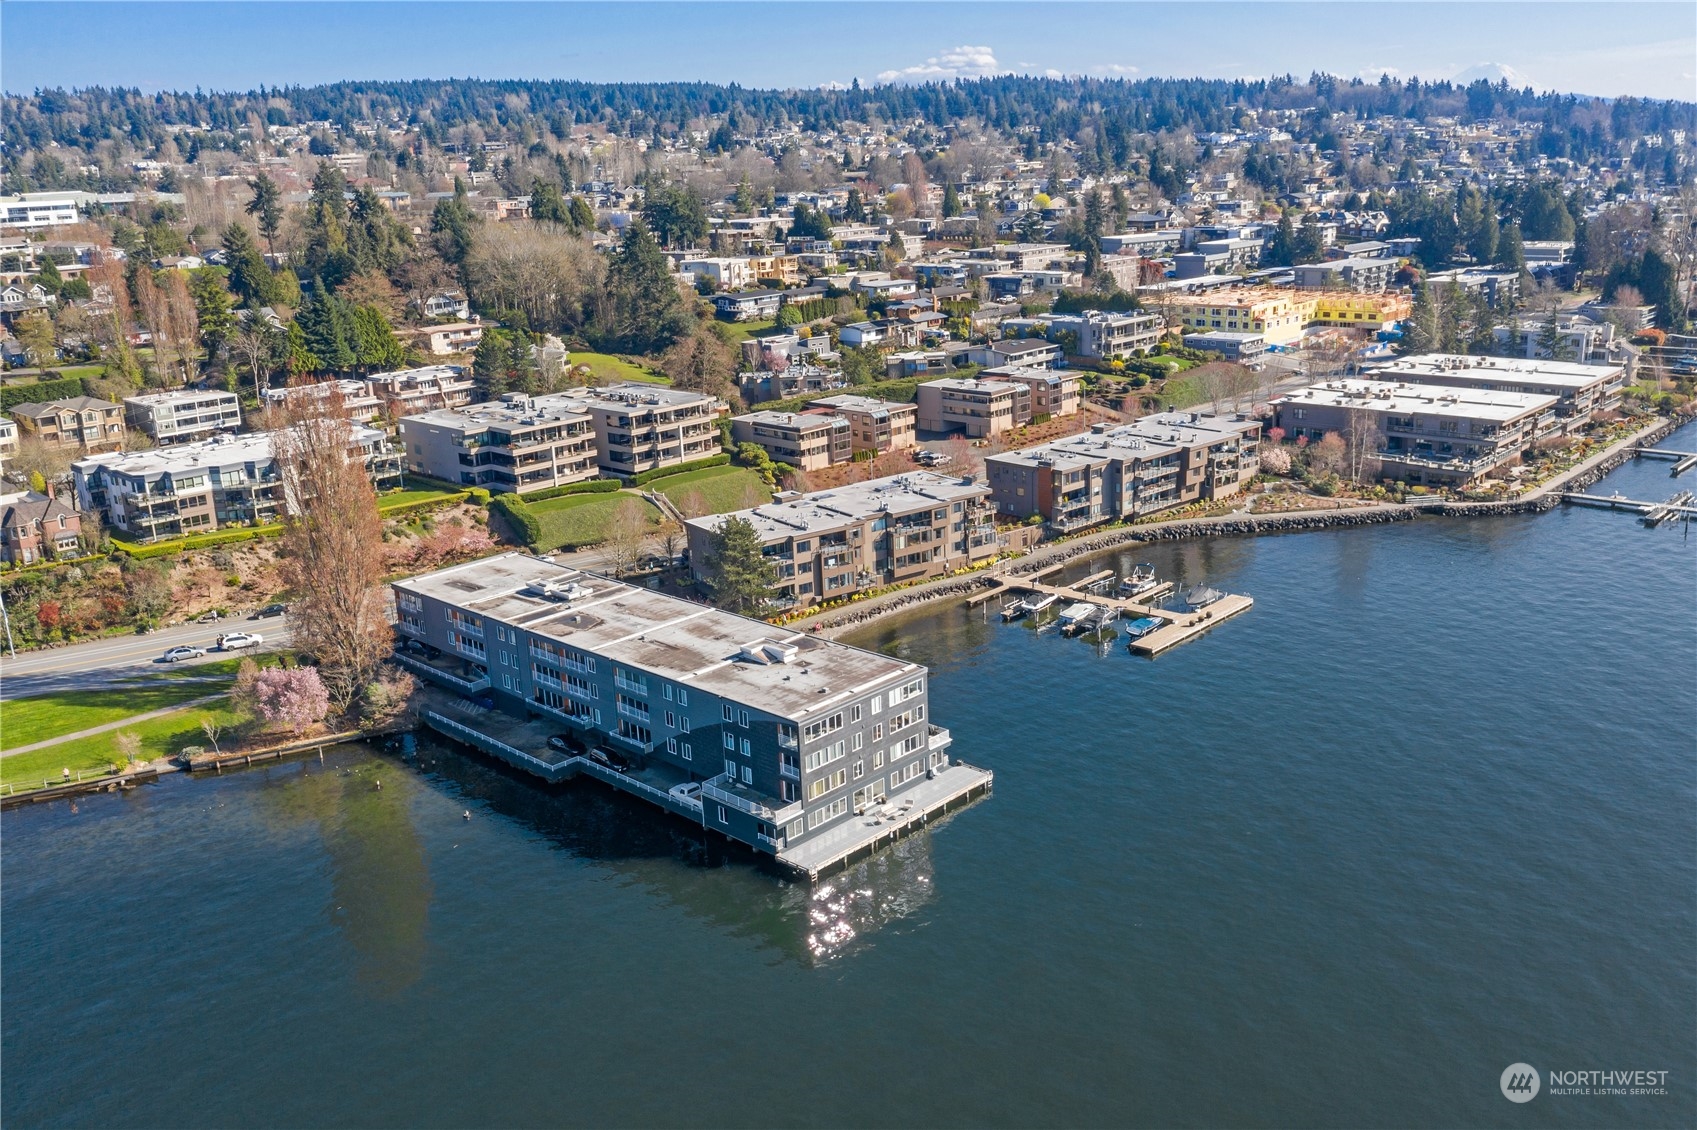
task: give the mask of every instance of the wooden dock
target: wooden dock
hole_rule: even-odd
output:
[[[1697,452],[1685,452],[1653,447],[1639,447],[1634,449],[1634,455],[1638,457],[1664,458],[1674,460],[1675,464],[1670,473],[1670,477],[1677,477],[1686,471],[1697,466]]]
[[[1069,586],[1051,585],[1035,579],[1037,575],[1019,578],[992,577],[992,589],[973,598],[977,604],[1007,593],[1029,593],[1052,594],[1071,601],[1083,601],[1115,609],[1126,619],[1152,618],[1164,621],[1164,626],[1132,640],[1129,645],[1132,652],[1152,656],[1158,655],[1205,632],[1212,627],[1251,608],[1254,602],[1248,595],[1228,594],[1202,608],[1189,611],[1176,611],[1158,607],[1153,602],[1171,593],[1174,587],[1173,582],[1165,582],[1135,598],[1096,594],[1085,591],[1085,586],[1116,575],[1109,570],[1094,574]]]
[[[1565,492],[1560,496],[1563,502],[1583,506],[1616,510],[1626,510],[1636,514],[1646,525],[1655,526],[1671,518],[1697,515],[1697,505],[1693,505],[1693,492],[1682,492],[1662,502],[1629,499],[1619,496],[1590,495],[1576,492]]]

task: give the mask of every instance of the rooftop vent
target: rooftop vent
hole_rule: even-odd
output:
[[[759,639],[746,644],[740,649],[739,658],[762,665],[784,665],[792,663],[796,660],[799,649],[794,645],[766,639]]]
[[[586,597],[592,592],[576,582],[562,582],[550,580],[542,580],[531,583],[523,590],[526,594],[553,601],[568,602]]]

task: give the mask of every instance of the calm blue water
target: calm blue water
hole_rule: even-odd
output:
[[[634,802],[588,785],[550,792],[449,750],[427,749],[423,772],[362,748],[297,763],[7,814],[3,858],[3,1109],[8,1126],[665,1125],[1692,1126],[1697,1110],[1697,542],[1605,512],[1580,512],[1159,546],[1121,557],[1257,598],[1254,610],[1154,662],[994,622],[958,606],[875,627],[859,641],[934,665],[933,713],[956,734],[956,753],[997,770],[996,794],[812,893]],[[1666,1096],[1541,1096],[1522,1108],[1502,1099],[1497,1077],[1516,1060],[1544,1070],[1667,1070]],[[1666,463],[1637,463],[1602,487],[1643,498],[1671,493]]]

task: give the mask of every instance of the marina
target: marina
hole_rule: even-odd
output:
[[[1687,452],[1651,447],[1639,447],[1634,449],[1634,455],[1638,457],[1671,459],[1676,462],[1670,471],[1670,477],[1676,477],[1697,466],[1697,452]]]
[[[1205,586],[1194,586],[1179,595],[1173,583],[1156,580],[1153,567],[1140,564],[1127,577],[1119,578],[1113,570],[1101,570],[1068,585],[1051,585],[1039,579],[1060,569],[1059,564],[1024,578],[992,577],[990,590],[971,597],[968,605],[979,605],[1000,597],[1015,596],[1003,604],[1002,619],[1015,620],[1030,610],[1034,601],[1043,601],[1044,607],[1066,600],[1056,620],[1063,635],[1079,635],[1102,631],[1124,620],[1130,637],[1128,651],[1152,657],[1191,640],[1218,624],[1252,608],[1255,601],[1247,595],[1224,593]],[[1173,610],[1160,603],[1178,595],[1185,607]],[[1107,595],[1117,583],[1120,594],[1131,588],[1139,595]]]
[[[1697,492],[1680,492],[1661,502],[1632,499],[1617,495],[1604,496],[1573,492],[1562,493],[1561,498],[1564,503],[1589,507],[1631,511],[1638,515],[1643,524],[1653,528],[1672,518],[1683,517],[1688,521],[1697,511]]]

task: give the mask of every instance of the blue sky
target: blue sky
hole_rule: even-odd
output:
[[[912,81],[1005,72],[1236,78],[1318,70],[1374,78],[1383,71],[1426,79],[1508,74],[1516,84],[1590,94],[1697,99],[1697,3],[1203,3],[1027,3],[968,0],[925,3],[510,3],[474,0],[433,3],[79,3],[6,0],[0,7],[0,86],[12,93],[48,86],[122,85],[158,89],[234,89],[340,80],[467,77],[733,81],[754,86],[799,87],[839,82]]]

